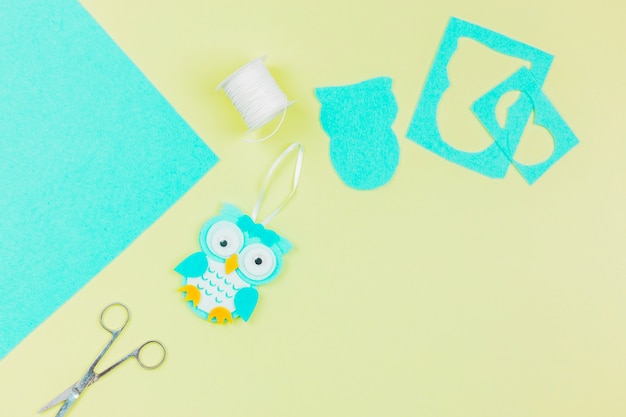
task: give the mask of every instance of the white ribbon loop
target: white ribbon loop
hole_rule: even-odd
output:
[[[264,199],[266,190],[273,175],[281,163],[290,153],[296,149],[298,150],[292,183],[291,190],[274,211],[269,214],[261,223],[264,226],[283,209],[294,194],[298,185],[301,172],[303,157],[303,145],[298,142],[292,144],[288,147],[279,155],[270,168],[262,184],[256,204],[252,212],[251,219],[256,222],[260,209]]]

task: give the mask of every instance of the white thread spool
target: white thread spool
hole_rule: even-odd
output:
[[[296,101],[289,101],[286,95],[280,88],[263,62],[266,58],[262,56],[241,67],[219,84],[216,90],[223,89],[235,107],[242,116],[248,128],[248,133],[255,131],[268,123],[282,113],[282,117],[276,129],[268,136],[254,141],[261,141],[269,138],[277,132],[284,120],[287,108]]]

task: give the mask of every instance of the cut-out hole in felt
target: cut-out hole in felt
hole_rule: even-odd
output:
[[[534,110],[524,131],[517,149],[513,157],[515,161],[521,164],[530,166],[538,164],[548,160],[554,151],[554,139],[549,130],[544,127],[535,124],[536,113]]]
[[[472,153],[481,152],[495,143],[471,110],[471,106],[476,99],[481,96],[522,66],[528,65],[524,60],[500,54],[476,41],[466,38],[459,38],[457,51],[451,58],[447,67],[447,72],[450,86],[442,95],[437,111],[437,124],[443,140],[457,150]]]
[[[510,107],[512,106],[519,100],[521,93],[520,91],[509,91],[500,97],[496,107],[496,119],[498,124],[501,128],[505,128],[506,121]]]

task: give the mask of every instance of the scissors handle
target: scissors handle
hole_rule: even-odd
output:
[[[160,341],[154,340],[150,340],[139,346],[136,350],[131,353],[136,359],[139,364],[142,368],[150,370],[158,368],[164,361],[166,356],[166,349],[164,345]],[[161,353],[160,359],[159,359],[153,363],[147,362],[142,359],[142,353],[148,345],[157,345],[160,347]]]
[[[102,311],[100,317],[100,323],[103,328],[109,332],[114,336],[116,336],[124,329],[128,322],[130,317],[130,312],[127,306],[123,304],[118,302],[114,302],[106,306]],[[123,321],[118,325],[111,326],[107,325],[106,316],[110,315],[108,312],[115,307],[121,307],[125,313]]]
[[[164,361],[166,357],[166,349],[164,345],[160,342],[155,340],[151,340],[144,343],[140,346],[100,373],[96,374],[94,382],[129,359],[131,358],[135,358],[140,366],[145,369],[149,369],[150,370],[158,368]],[[156,345],[160,347],[161,354],[159,355],[159,359],[152,363],[147,362],[142,359],[142,351],[145,355],[144,349],[150,345]]]

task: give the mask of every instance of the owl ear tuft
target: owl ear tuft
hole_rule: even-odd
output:
[[[278,242],[277,245],[283,254],[287,254],[289,251],[293,249],[293,246],[290,241],[282,237],[280,237]]]
[[[245,214],[239,209],[235,206],[229,203],[224,203],[223,202],[222,207],[220,214],[227,217],[231,217],[235,219],[237,219],[243,215]]]

